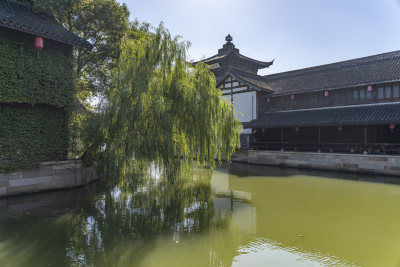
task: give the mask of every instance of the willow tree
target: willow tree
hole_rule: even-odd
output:
[[[86,135],[91,146],[90,153],[102,146],[105,171],[109,174],[125,170],[132,160],[147,164],[157,164],[170,178],[183,167],[191,167],[194,159],[211,168],[215,167],[215,159],[224,157],[229,161],[231,155],[239,145],[239,138],[241,125],[235,117],[232,105],[221,98],[221,93],[216,87],[215,77],[204,63],[195,66],[187,61],[187,51],[189,43],[181,41],[179,37],[172,38],[170,34],[161,24],[154,32],[144,31],[138,31],[128,34],[123,38],[119,63],[113,74],[113,87],[110,92],[108,102],[98,117],[92,135]]]

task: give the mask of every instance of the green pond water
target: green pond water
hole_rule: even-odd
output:
[[[154,178],[149,180],[120,181],[118,185],[107,186],[97,183],[86,188],[0,199],[0,266],[214,266],[400,266],[400,179],[374,176],[352,175],[324,172],[291,170],[234,163],[230,166],[218,168],[211,177],[206,170],[196,170],[182,181],[172,184],[165,182],[154,173]]]

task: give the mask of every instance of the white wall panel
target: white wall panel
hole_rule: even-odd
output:
[[[256,92],[247,92],[245,93],[234,94],[233,97],[233,105],[240,122],[248,122],[254,119],[256,119],[257,104],[256,99]]]

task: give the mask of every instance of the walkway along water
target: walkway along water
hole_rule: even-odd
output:
[[[274,151],[250,150],[242,150],[235,153],[232,157],[232,161],[242,162],[246,162],[250,164],[256,164],[299,168],[327,170],[360,173],[388,175],[400,176],[400,156],[396,155],[375,155],[353,154],[300,152]]]

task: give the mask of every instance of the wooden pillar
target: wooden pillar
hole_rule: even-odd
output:
[[[367,144],[367,126],[364,126],[364,144]]]
[[[318,144],[322,143],[321,142],[321,127],[318,127]]]
[[[231,103],[233,103],[233,79],[230,75],[231,79]]]

